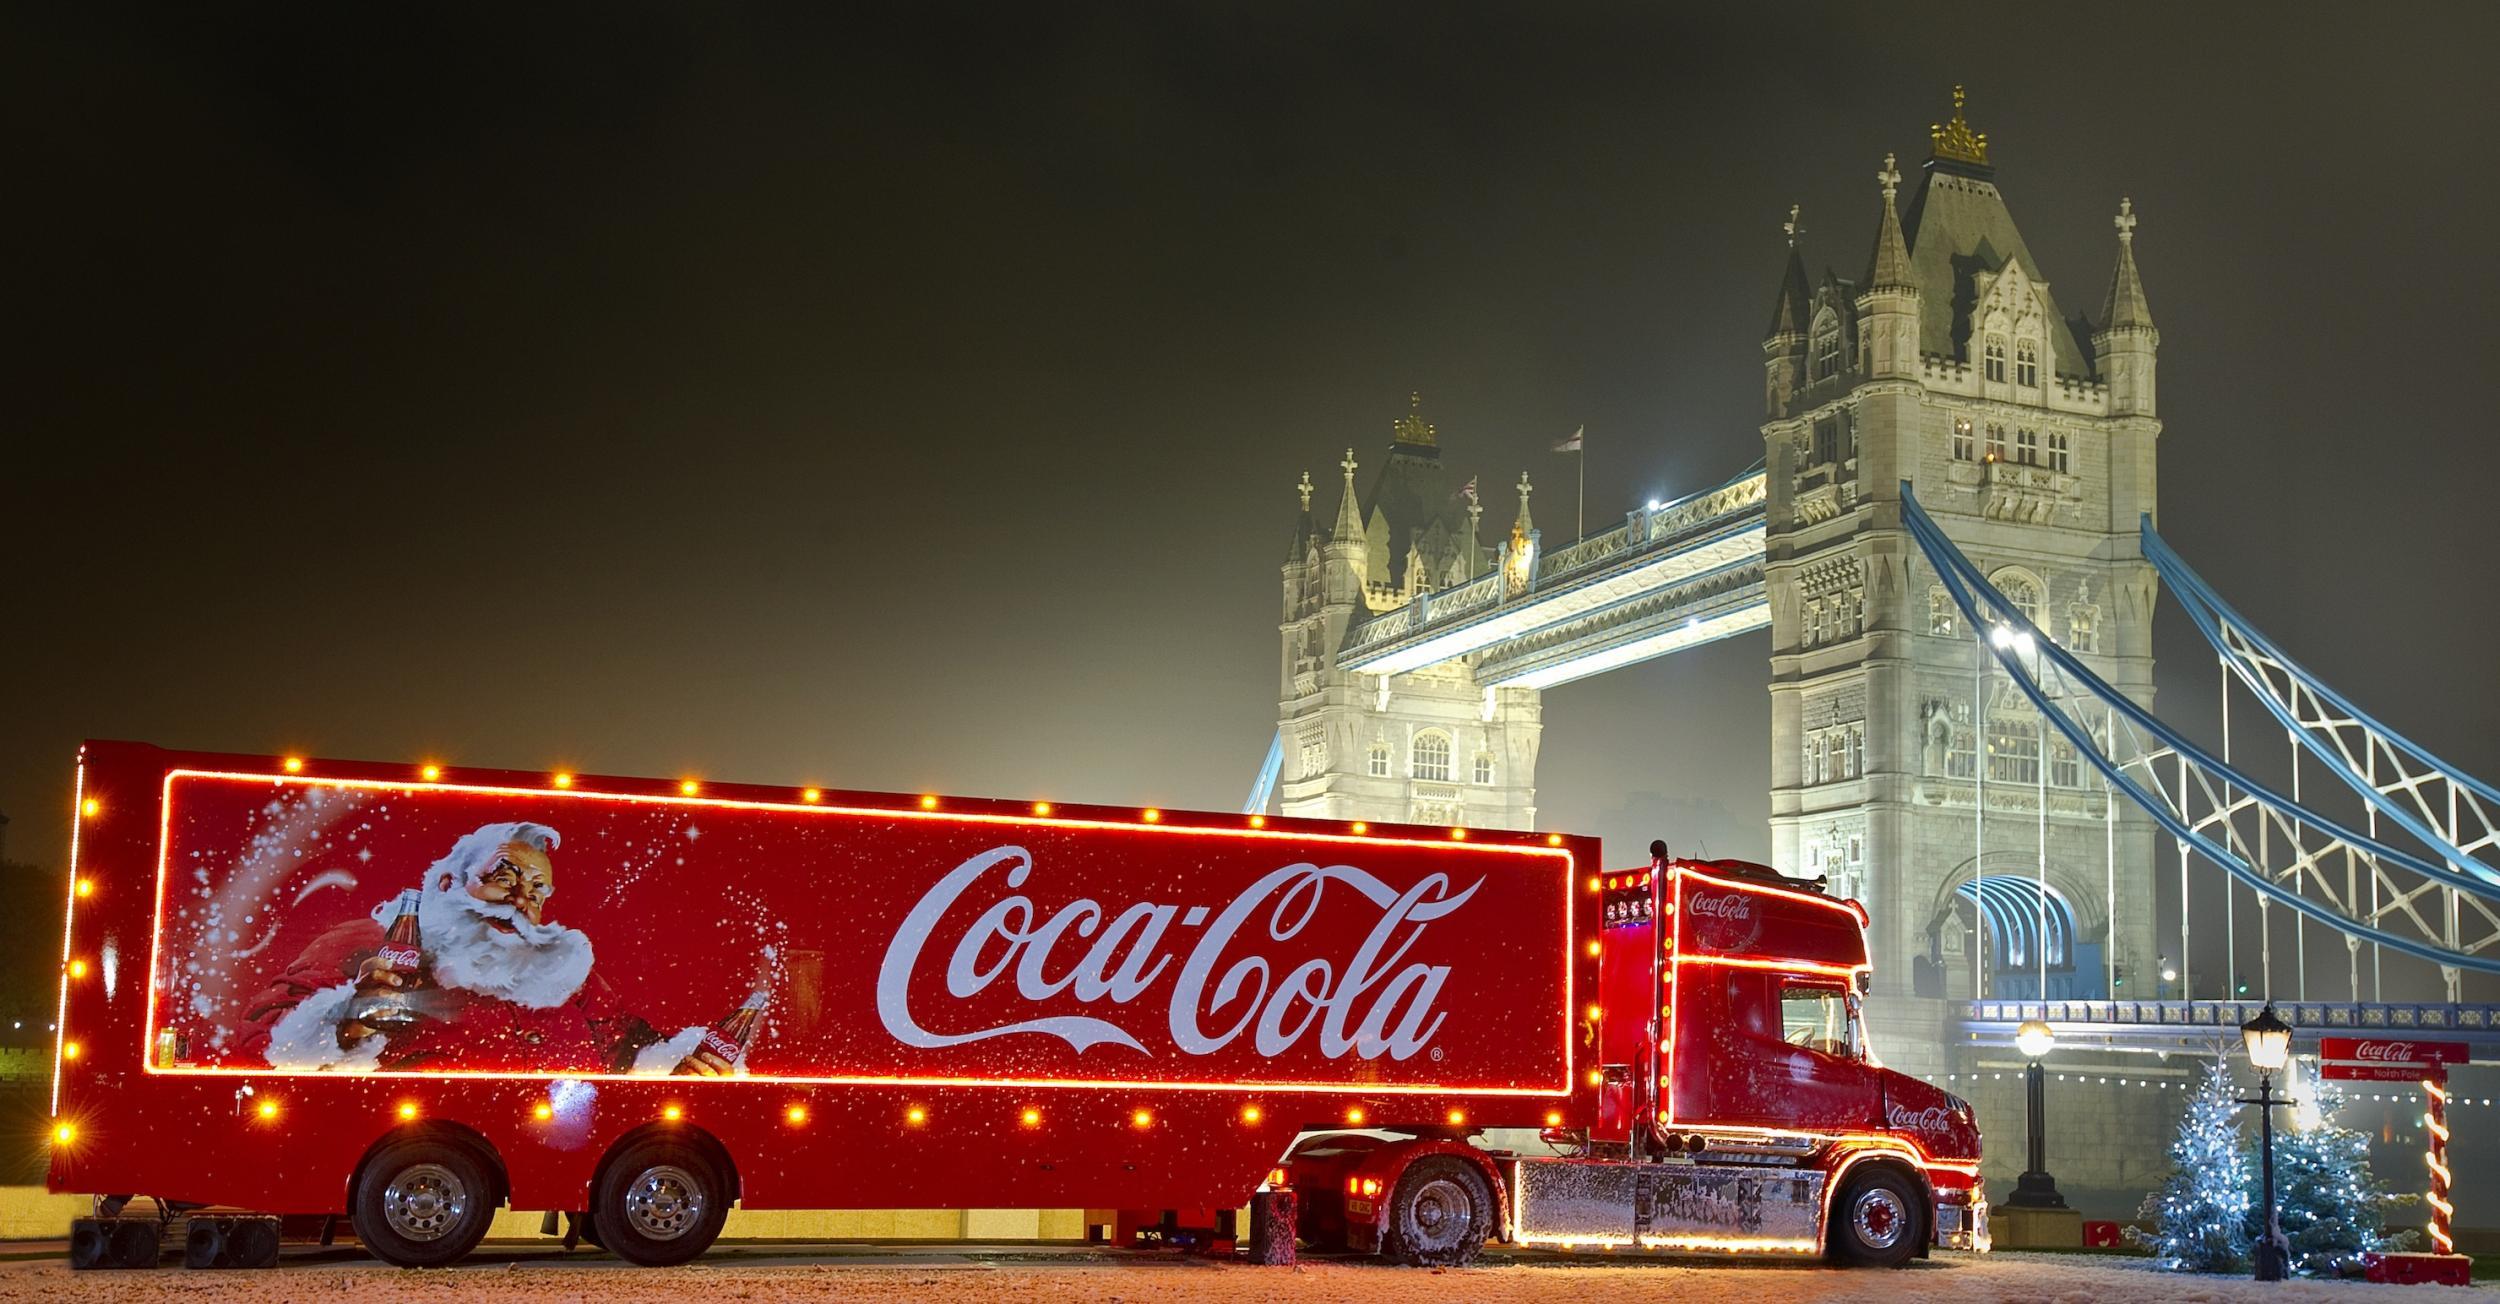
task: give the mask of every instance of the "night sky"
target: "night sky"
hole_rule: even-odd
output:
[[[2081,6],[2031,26],[2003,7],[1757,11],[1720,21],[1620,10],[915,6],[910,13],[599,5],[566,15],[515,6],[315,9],[185,18],[56,5],[7,11],[7,370],[0,788],[12,859],[61,863],[73,747],[87,735],[214,749],[1224,808],[1237,805],[1274,728],[1278,578],[1304,469],[1330,512],[1343,447],[1375,466],[1411,390],[1499,522],[1525,468],[1549,548],[1570,534],[1572,465],[1547,445],[1585,423],[1590,520],[1719,481],[1759,456],[1761,357],[1789,203],[1803,204],[1810,266],[1863,267],[1886,151],[1914,165],[1960,80],[2010,206],[2064,305],[2097,312],[2115,252],[2109,217],[2127,194],[2161,349],[2165,532],[2262,626],[2385,718],[2485,776],[2500,776],[2493,422],[2498,10]],[[1549,692],[1539,801],[1549,825],[1602,833],[1624,858],[1655,835],[1738,855],[1767,851],[1766,635]],[[2193,722],[2213,713],[2213,661],[2172,607],[2162,614],[2163,707]]]

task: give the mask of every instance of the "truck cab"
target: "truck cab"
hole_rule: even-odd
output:
[[[1860,1007],[1869,967],[1861,906],[1747,862],[1682,860],[1660,855],[1647,866],[1597,875],[1588,886],[1600,900],[1598,997],[1583,1011],[1597,1097],[1594,1122],[1567,1157],[1517,1163],[1514,1236],[1523,1243],[1728,1252],[1822,1254],[1853,1262],[1896,1265],[1933,1247],[1983,1249],[1988,1245],[1978,1167],[1980,1140],[1969,1104],[1932,1085],[1885,1068],[1866,1038]]]

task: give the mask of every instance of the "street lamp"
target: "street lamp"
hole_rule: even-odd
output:
[[[2016,1048],[2029,1062],[2025,1071],[2027,1107],[2027,1170],[2019,1175],[2015,1191],[2004,1203],[2011,1208],[2063,1209],[2067,1207],[2045,1165],[2044,1120],[2044,1073],[2040,1061],[2054,1045],[2054,1033],[2046,1022],[2034,1018],[2021,1024],[2015,1035]]]
[[[2279,1282],[2285,1278],[2288,1246],[2280,1227],[2275,1205],[2271,1110],[2275,1105],[2294,1103],[2273,1098],[2270,1078],[2288,1063],[2292,1028],[2277,1017],[2269,1001],[2257,1016],[2241,1027],[2248,1059],[2260,1074],[2260,1093],[2257,1100],[2240,1102],[2260,1107],[2261,1135],[2262,1203],[2265,1221],[2264,1231],[2253,1251],[2254,1280]]]

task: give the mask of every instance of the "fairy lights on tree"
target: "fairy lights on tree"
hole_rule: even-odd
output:
[[[2246,1272],[2248,1267],[2252,1175],[2249,1157],[2237,1123],[2237,1090],[2227,1066],[2218,1059],[2207,1071],[2188,1104],[2177,1135],[2169,1147],[2172,1171],[2163,1188],[2146,1199],[2141,1213],[2155,1228],[2149,1234],[2130,1227],[2129,1238],[2146,1247],[2164,1269],[2205,1272]]]
[[[2292,1129],[2277,1137],[2276,1162],[2280,1204],[2279,1222],[2290,1244],[2290,1271],[2299,1276],[2333,1277],[2359,1270],[2361,1254],[2402,1249],[2414,1237],[2410,1231],[2390,1235],[2385,1232],[2385,1212],[2392,1195],[2368,1167],[2368,1134],[2335,1125],[2336,1114],[2348,1097],[2335,1083],[2319,1081],[2307,1085]]]

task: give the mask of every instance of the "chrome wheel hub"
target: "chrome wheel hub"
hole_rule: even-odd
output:
[[[1861,1243],[1873,1249],[1887,1249],[1899,1242],[1910,1224],[1908,1211],[1897,1193],[1887,1188],[1873,1187],[1860,1194],[1851,1211],[1852,1226]]]
[[[1463,1186],[1447,1178],[1436,1178],[1424,1184],[1416,1193],[1411,1206],[1412,1239],[1416,1250],[1429,1253],[1453,1250],[1463,1242],[1473,1221],[1473,1201]]]
[[[646,1239],[658,1241],[673,1240],[690,1232],[702,1221],[708,1202],[702,1186],[687,1170],[671,1165],[659,1165],[643,1170],[625,1189],[623,1203],[628,1223],[635,1232]]]
[[[458,1175],[440,1164],[426,1163],[411,1166],[398,1172],[382,1193],[382,1205],[386,1223],[394,1233],[410,1241],[430,1242],[447,1234],[460,1223],[469,1208],[470,1193]]]

